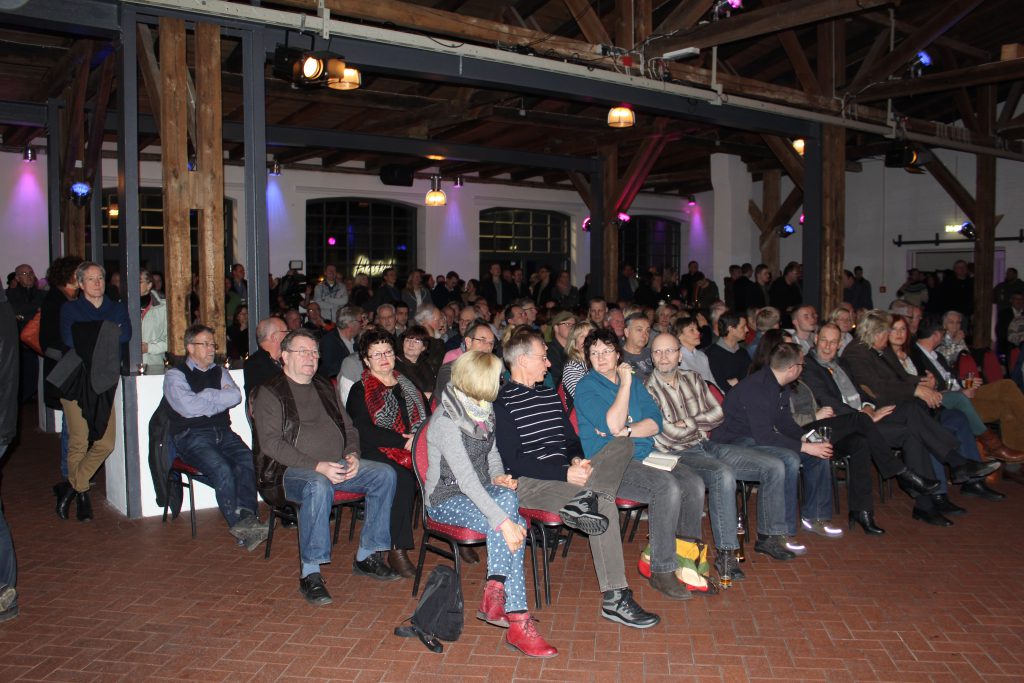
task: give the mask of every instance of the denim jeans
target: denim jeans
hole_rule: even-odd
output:
[[[258,509],[255,478],[252,452],[238,436],[229,429],[214,427],[188,428],[172,437],[178,458],[201,471],[206,481],[214,488],[219,508],[229,527],[233,527],[239,520],[239,512],[244,509],[256,514]]]
[[[659,573],[670,572],[676,570],[676,537],[695,540],[701,538],[701,516],[704,504],[704,482],[698,475],[687,467],[678,465],[670,472],[643,465],[640,460],[632,460],[627,466],[617,492],[617,496],[648,504],[648,514],[652,572]]]
[[[505,576],[506,612],[523,611],[528,610],[524,573],[524,561],[525,545],[521,545],[515,553],[510,551],[502,533],[496,529],[491,528],[486,518],[466,495],[459,494],[428,510],[429,517],[438,522],[466,527],[487,535],[487,576]],[[525,527],[526,523],[518,513],[519,503],[516,491],[489,483],[484,489],[513,522]]]
[[[2,498],[0,496],[0,587],[7,585],[14,587],[17,582],[17,567],[12,538],[9,527],[4,516]],[[4,443],[0,448],[0,463],[8,447]]]
[[[802,516],[810,520],[831,520],[832,499],[830,461],[778,447],[759,445],[751,438],[737,440],[734,445],[744,446],[781,459],[785,468],[785,534],[791,536],[797,534],[799,517]],[[803,469],[804,498],[801,511],[798,498],[798,478],[801,474],[801,465]]]
[[[957,410],[944,409],[939,411],[939,423],[956,437],[960,445],[959,452],[966,460],[975,461],[981,461],[974,434],[967,416]],[[943,463],[933,456],[932,461],[935,477],[940,483],[937,494],[948,494],[948,478]]]
[[[368,553],[391,549],[390,526],[390,510],[395,493],[396,479],[394,471],[386,465],[372,461],[360,460],[356,476],[339,484],[333,484],[323,475],[311,469],[288,467],[285,471],[283,482],[285,495],[288,500],[298,505],[300,560],[304,566],[330,563],[332,546],[330,531],[330,516],[335,490],[366,494],[365,519],[360,533],[359,548]]]
[[[768,535],[785,535],[785,467],[780,459],[743,446],[704,441],[682,452],[680,462],[701,477],[709,492],[709,511],[711,525],[717,548],[725,550],[733,550],[739,547],[737,536],[737,514],[735,496],[737,480],[759,482],[757,525],[759,532]]]
[[[967,420],[971,431],[976,436],[980,435],[988,429],[969,398],[964,393],[947,391],[942,393],[942,405],[945,410],[941,412],[956,411],[962,413]]]

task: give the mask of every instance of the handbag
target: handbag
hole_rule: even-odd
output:
[[[28,346],[39,355],[43,355],[39,337],[40,331],[41,309],[35,313],[35,314],[25,325],[19,333],[20,341]]]
[[[410,470],[412,470],[412,452],[403,448],[382,448],[380,449],[384,454],[385,456],[400,466]]]

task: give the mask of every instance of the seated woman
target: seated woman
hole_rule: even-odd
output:
[[[407,579],[415,575],[415,568],[408,556],[408,550],[413,549],[412,511],[417,485],[411,466],[411,435],[416,426],[428,416],[422,394],[411,381],[395,371],[395,352],[390,334],[380,330],[371,330],[364,333],[359,341],[359,356],[365,366],[361,380],[353,385],[348,395],[346,409],[359,433],[362,458],[390,465],[397,476],[396,490],[391,510],[391,532],[392,548],[389,553],[389,566]]]
[[[570,333],[567,342],[567,360],[563,370],[562,383],[566,396],[569,400],[571,405],[574,398],[576,387],[579,381],[588,371],[584,355],[584,341],[589,333],[597,328],[592,322],[583,321],[575,324]]]
[[[145,374],[163,374],[165,367],[165,354],[167,350],[167,308],[163,301],[153,289],[153,278],[147,270],[141,269],[140,275],[141,312],[142,318],[141,330],[143,362]]]
[[[431,420],[428,433],[429,461],[424,493],[428,514],[436,522],[466,527],[487,535],[487,581],[477,617],[493,625],[509,628],[505,641],[528,656],[545,658],[557,655],[557,650],[548,644],[539,633],[528,611],[524,575],[524,545],[526,530],[519,514],[515,479],[505,473],[495,440],[493,402],[497,396],[502,363],[492,354],[469,350],[454,362],[451,381],[443,391],[438,410]]]
[[[689,588],[678,580],[676,570],[683,563],[676,558],[686,558],[692,545],[701,538],[701,517],[704,506],[705,483],[692,469],[678,465],[669,472],[643,464],[654,448],[654,437],[661,430],[663,417],[656,403],[628,364],[621,361],[621,350],[615,332],[610,329],[595,329],[587,335],[584,342],[585,357],[591,369],[576,386],[575,399],[581,441],[585,457],[591,458],[615,438],[624,437],[632,439],[635,456],[624,472],[617,496],[648,504],[650,537],[650,585],[672,599],[683,600],[690,598]],[[706,585],[694,585],[695,590],[706,589]]]
[[[399,348],[396,353],[395,364],[396,370],[403,376],[411,380],[414,384],[425,396],[429,400],[434,389],[436,378],[425,352],[429,343],[430,335],[422,325],[411,325],[401,336],[399,340]]]
[[[244,304],[239,306],[235,313],[231,324],[227,329],[227,335],[228,346],[227,357],[230,359],[239,359],[247,357],[249,348],[248,317],[248,307]]]

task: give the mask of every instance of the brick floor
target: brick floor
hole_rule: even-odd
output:
[[[561,652],[557,658],[537,662],[504,647],[500,630],[473,619],[484,575],[483,565],[468,568],[463,578],[468,620],[462,638],[435,656],[417,642],[394,638],[392,631],[414,608],[410,582],[381,584],[351,576],[353,544],[342,538],[324,572],[335,602],[324,608],[308,607],[297,594],[297,550],[293,531],[280,532],[270,562],[234,546],[216,510],[199,513],[199,538],[191,540],[186,516],[165,525],[157,518],[127,521],[96,496],[96,521],[86,524],[56,519],[50,487],[57,479],[57,438],[38,434],[26,411],[21,443],[4,469],[3,496],[19,557],[21,617],[0,626],[0,681],[407,681],[443,677],[451,681],[799,681],[1024,681],[1024,598],[1016,583],[1023,570],[1024,488],[1009,482],[999,485],[1011,497],[1000,504],[961,498],[970,511],[950,529],[938,529],[910,520],[910,500],[902,496],[877,507],[877,521],[890,533],[878,539],[856,532],[839,541],[807,537],[808,556],[782,564],[749,553],[744,568],[750,578],[721,595],[672,604],[650,589],[634,570],[642,539],[626,546],[627,572],[642,605],[664,617],[658,628],[634,631],[601,619],[587,544],[575,541],[567,559],[558,558],[553,566],[554,605],[537,612],[541,630]]]

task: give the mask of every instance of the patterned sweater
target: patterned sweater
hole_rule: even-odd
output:
[[[707,439],[709,432],[721,424],[724,419],[723,409],[698,373],[688,370],[676,369],[675,374],[675,386],[669,385],[656,370],[646,381],[646,386],[660,410],[664,419],[662,431],[654,438],[658,450],[669,453],[679,453]]]

